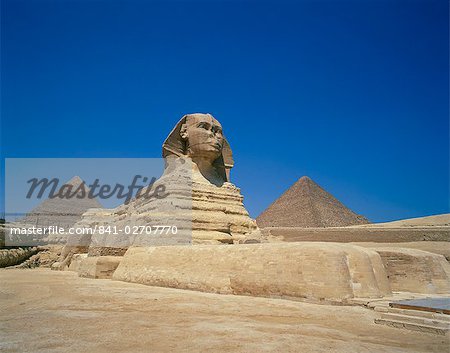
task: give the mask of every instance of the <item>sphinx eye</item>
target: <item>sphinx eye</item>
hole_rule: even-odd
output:
[[[201,122],[203,123],[199,123],[197,126],[200,128],[208,129],[208,124]]]

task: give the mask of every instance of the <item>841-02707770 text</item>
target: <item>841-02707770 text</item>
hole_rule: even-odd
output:
[[[140,226],[135,225],[133,226],[127,225],[123,227],[111,226],[98,226],[94,233],[98,232],[100,234],[135,234],[133,235],[142,234],[177,234],[178,230],[177,226],[173,225],[172,226],[168,225]]]
[[[62,227],[56,226],[38,227],[34,226],[30,227],[13,227],[9,229],[11,235],[38,234],[66,234],[64,233],[73,234],[104,234],[119,235],[123,234],[138,235],[142,234],[155,235],[164,235],[177,234],[178,230],[177,226],[173,225],[128,225],[121,227],[114,225],[115,226],[107,225],[96,225],[92,227],[73,227],[66,229]]]

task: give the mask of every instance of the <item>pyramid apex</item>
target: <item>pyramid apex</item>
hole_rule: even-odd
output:
[[[302,187],[312,186],[313,187],[320,187],[317,183],[313,181],[310,177],[306,176],[302,176],[302,177],[298,179],[298,181],[294,184],[298,185]]]
[[[302,182],[309,182],[313,180],[309,177],[307,176],[303,176],[297,181]]]
[[[83,181],[79,176],[75,176],[73,177],[68,181],[64,184],[77,185],[83,183]]]

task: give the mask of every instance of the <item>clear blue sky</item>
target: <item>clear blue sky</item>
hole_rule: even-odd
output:
[[[26,1],[2,0],[1,16],[2,164],[5,157],[159,157],[163,140],[180,117],[188,112],[209,112],[221,121],[236,158],[231,180],[240,187],[251,215],[255,217],[301,176],[308,175],[352,209],[375,222],[449,212],[449,172],[448,1],[293,1],[289,2],[223,1],[194,2],[188,1]]]

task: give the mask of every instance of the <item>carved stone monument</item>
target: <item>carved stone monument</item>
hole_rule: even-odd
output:
[[[126,226],[141,226],[171,223],[178,225],[179,236],[171,239],[172,244],[166,244],[167,238],[144,235],[130,235],[112,236],[108,234],[96,234],[70,237],[61,256],[65,266],[69,265],[72,254],[88,252],[90,256],[123,255],[130,246],[163,245],[172,245],[187,244],[186,238],[194,244],[208,244],[260,242],[261,236],[255,220],[251,219],[243,204],[243,197],[237,187],[230,182],[230,171],[233,166],[232,151],[223,133],[221,124],[210,114],[187,114],[180,119],[163,144],[163,156],[166,165],[162,177],[156,181],[153,187],[160,185],[170,186],[167,197],[163,199],[136,198],[114,209],[91,209],[84,213],[81,220],[76,226],[82,227],[115,226],[121,230]]]
[[[251,218],[243,205],[243,198],[238,187],[230,182],[230,171],[234,164],[231,149],[223,133],[221,124],[210,114],[190,114],[184,116],[177,124],[163,144],[163,157],[167,160],[174,158],[189,158],[193,161],[192,180],[192,219],[193,239],[194,243],[230,243],[244,241],[251,238],[258,239],[260,235],[256,222]]]

